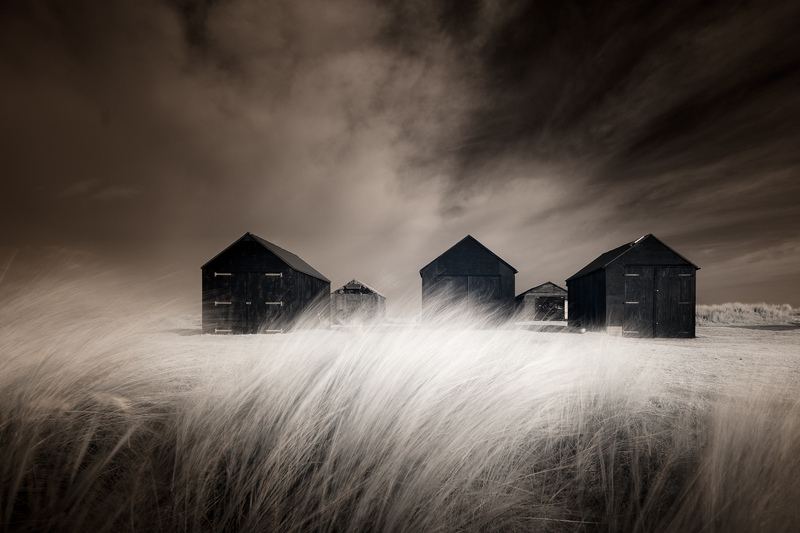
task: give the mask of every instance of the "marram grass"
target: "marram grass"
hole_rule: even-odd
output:
[[[0,531],[794,531],[800,521],[800,405],[759,393],[709,402],[679,401],[665,395],[643,367],[632,368],[614,355],[613,347],[587,349],[599,336],[564,335],[557,342],[539,342],[542,334],[504,329],[377,327],[345,333],[317,329],[276,336],[223,337],[176,334],[167,320],[130,311],[143,308],[120,286],[77,281],[39,284],[2,309],[0,368]]]
[[[788,304],[777,305],[764,303],[746,304],[736,302],[712,305],[697,305],[696,310],[697,324],[703,326],[732,325],[758,325],[796,323],[800,322],[800,310],[794,309]]]

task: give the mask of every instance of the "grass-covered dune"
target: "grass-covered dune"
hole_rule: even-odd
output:
[[[794,309],[788,304],[777,305],[764,303],[746,304],[736,302],[723,304],[709,305],[700,305],[696,306],[697,325],[705,326],[722,325],[756,325],[800,323],[800,309]]]
[[[169,311],[112,279],[40,281],[0,309],[0,531],[43,531],[794,531],[800,521],[800,395],[797,387],[796,332],[736,332],[736,344],[715,336],[679,341],[616,340],[600,334],[552,334],[506,329],[388,327],[346,332],[319,330],[272,336],[200,336],[196,318],[174,319]],[[774,334],[772,348],[784,367],[755,381],[756,367],[737,384],[736,360],[758,366],[747,346],[764,343],[750,335]]]

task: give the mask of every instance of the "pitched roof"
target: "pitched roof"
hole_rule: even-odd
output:
[[[385,295],[384,295],[372,287],[356,279],[354,279],[334,291],[335,292],[340,290],[344,290],[348,289],[348,286],[353,285],[359,285],[367,289],[371,292],[385,298]]]
[[[574,279],[604,268],[613,261],[623,255],[631,249],[646,239],[650,238],[654,239],[699,270],[699,267],[665,244],[652,234],[647,234],[635,240],[613,249],[601,255],[571,277],[566,280],[568,281]]]
[[[449,248],[430,262],[420,269],[420,275],[423,270],[429,266],[440,257],[446,254],[458,246],[462,243],[466,241],[471,241],[478,245],[498,260],[510,268],[515,274],[518,273],[517,269],[501,258],[494,253],[472,236],[468,234],[468,235]]]
[[[529,293],[547,288],[552,289],[547,292],[563,292],[566,296],[567,290],[549,281],[532,288],[525,291],[516,296],[516,298],[520,298],[524,296]]]
[[[201,267],[204,268],[237,243],[249,237],[254,241],[258,243],[271,252],[293,269],[304,273],[316,278],[331,283],[328,279],[296,255],[254,234],[248,232],[235,241]]]

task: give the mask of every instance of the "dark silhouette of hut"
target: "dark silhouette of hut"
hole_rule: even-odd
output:
[[[604,253],[567,280],[569,304],[569,325],[635,337],[670,337],[689,338],[695,335],[696,271],[700,268],[650,234]]]
[[[547,282],[530,289],[520,294],[515,298],[516,318],[521,321],[532,320],[564,321],[566,316],[566,310],[567,290],[551,282]]]
[[[331,293],[332,320],[334,324],[361,324],[380,323],[386,316],[386,297],[375,289],[358,280],[354,279]]]
[[[202,328],[204,333],[231,333],[238,334],[282,332],[294,327],[303,313],[310,317],[312,324],[327,325],[329,320],[329,306],[330,281],[296,255],[248,232],[202,266]]]
[[[460,315],[464,313],[475,316],[500,320],[507,319],[513,314],[514,306],[515,275],[518,271],[471,236],[468,235],[420,270],[422,281],[422,306],[423,316],[430,318],[442,317],[454,313]]]

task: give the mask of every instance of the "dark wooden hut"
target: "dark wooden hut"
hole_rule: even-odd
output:
[[[695,335],[696,272],[699,268],[651,234],[649,234],[603,254],[567,280],[569,304],[569,325],[634,337],[670,337],[689,338]]]
[[[514,306],[515,276],[517,270],[472,237],[468,235],[420,270],[422,281],[422,306],[423,316],[430,318],[443,317],[455,311],[458,315],[466,314],[502,320],[508,318],[513,314]]]
[[[360,281],[354,279],[331,293],[332,324],[368,324],[382,322],[386,315],[386,297],[375,289]]]
[[[329,307],[330,281],[296,255],[248,232],[201,267],[202,273],[202,328],[204,333],[231,333],[238,334],[282,332],[294,327],[302,315],[309,317],[309,324],[329,325]]]
[[[567,290],[551,282],[547,282],[530,289],[518,295],[515,299],[516,316],[517,320],[526,321],[534,320],[539,321],[562,321],[566,319],[566,312]]]

